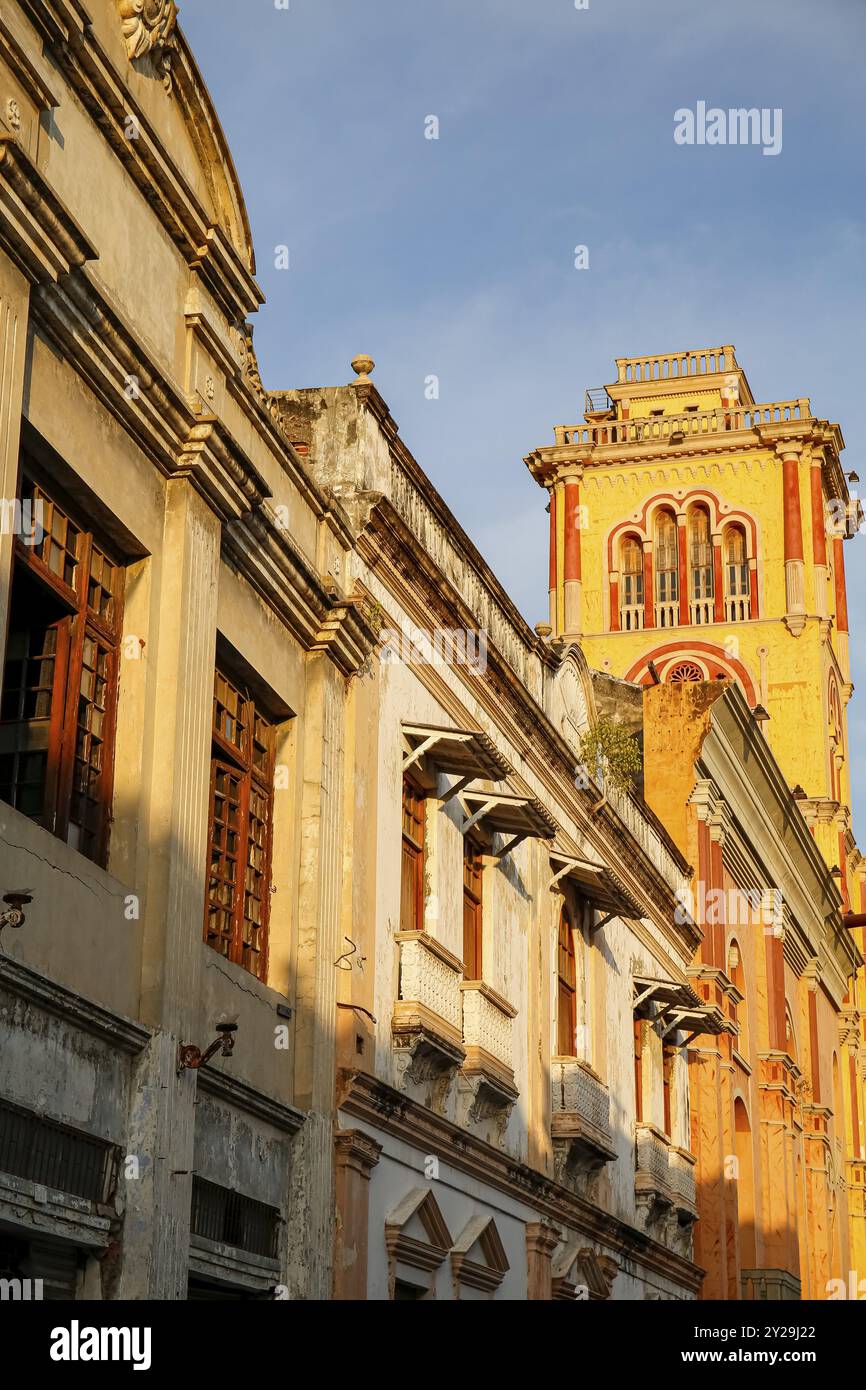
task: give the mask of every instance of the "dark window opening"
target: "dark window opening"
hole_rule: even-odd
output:
[[[122,602],[123,571],[42,489],[25,477],[21,486],[25,502],[41,511],[43,531],[37,545],[25,545],[19,537],[15,542],[7,645],[0,702],[0,798],[97,863],[106,864],[110,815]]]

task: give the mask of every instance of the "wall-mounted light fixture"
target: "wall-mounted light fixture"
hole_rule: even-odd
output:
[[[222,1057],[229,1057],[233,1053],[235,1041],[234,1035],[238,1029],[237,1022],[222,1022],[216,1025],[217,1038],[203,1051],[195,1045],[183,1044],[179,1047],[177,1072],[179,1076],[184,1069],[199,1069],[205,1066],[218,1051]]]
[[[6,909],[0,913],[0,934],[5,927],[17,929],[22,927],[25,921],[25,915],[24,908],[32,902],[32,895],[28,889],[20,891],[10,891],[3,896],[3,903],[7,904]]]

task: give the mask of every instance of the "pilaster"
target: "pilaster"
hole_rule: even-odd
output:
[[[155,1030],[136,1067],[130,1122],[130,1152],[141,1157],[141,1179],[127,1182],[121,1299],[184,1299],[186,1295],[197,1073],[189,1069],[177,1074],[178,1045],[200,1041],[193,1032],[197,1025],[206,865],[207,821],[220,526],[207,504],[185,479],[167,483],[162,553],[153,563],[162,571],[153,591],[158,594],[149,721],[144,737],[150,749],[149,785],[144,801],[150,851],[144,888],[141,1018]]]

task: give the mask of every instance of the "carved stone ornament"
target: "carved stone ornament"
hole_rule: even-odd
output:
[[[117,0],[129,61],[151,54],[162,75],[167,92],[172,90],[171,63],[176,42],[175,35],[178,13],[176,0]]]

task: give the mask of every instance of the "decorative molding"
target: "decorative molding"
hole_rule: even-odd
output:
[[[40,112],[55,108],[59,103],[53,91],[32,62],[3,17],[0,15],[0,59],[8,65],[15,79]]]
[[[409,1191],[386,1219],[384,1230],[388,1264],[390,1296],[393,1300],[397,1263],[422,1272],[429,1277],[444,1263],[452,1246],[452,1237],[431,1189],[420,1188]],[[425,1238],[409,1235],[406,1228],[415,1218],[423,1228]]]
[[[39,171],[15,136],[0,132],[0,245],[33,285],[55,282],[75,268],[97,257],[97,251]]]
[[[5,986],[11,993],[27,1000],[39,1008],[58,1016],[73,1026],[109,1042],[122,1051],[133,1055],[143,1051],[153,1035],[148,1027],[114,1012],[55,982],[7,956],[0,954],[0,986]]]
[[[461,1284],[490,1294],[500,1287],[510,1267],[494,1218],[487,1216],[474,1216],[467,1224],[451,1251],[451,1258],[455,1297],[459,1300]],[[474,1259],[469,1257],[476,1251],[480,1258]]]
[[[613,1253],[677,1283],[685,1292],[699,1292],[704,1272],[693,1262],[611,1214],[586,1201],[545,1174],[470,1133],[366,1073],[341,1069],[338,1074],[337,1107],[375,1130],[388,1133],[426,1155],[434,1155],[458,1171],[532,1207],[538,1218],[563,1226]]]
[[[166,91],[170,93],[172,89],[171,63],[176,49],[176,32],[178,12],[175,0],[117,0],[129,62],[150,55],[161,74]]]
[[[301,1129],[307,1117],[305,1112],[266,1094],[237,1077],[232,1076],[211,1066],[197,1071],[197,1087],[218,1100],[224,1101],[234,1109],[242,1111],[287,1134],[294,1135]]]
[[[126,72],[119,73],[99,42],[97,32],[80,0],[19,0],[58,67],[124,167],[129,172],[169,236],[192,268],[197,268],[231,323],[238,323],[260,306],[264,298],[254,278],[254,259],[249,221],[228,146],[207,92],[181,31],[166,27],[171,0],[117,0],[119,17],[130,27],[125,41],[149,45],[149,54],[164,77],[171,77],[176,107],[185,122],[221,223],[215,225],[166,147],[166,142],[136,100]],[[137,139],[128,139],[129,122],[134,123]],[[170,54],[170,74],[163,61]],[[123,17],[121,5],[131,12]]]

